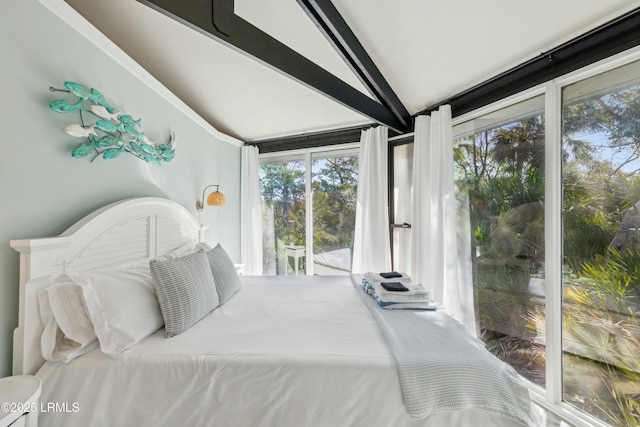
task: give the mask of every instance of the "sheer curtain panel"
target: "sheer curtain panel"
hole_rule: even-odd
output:
[[[380,272],[391,270],[388,204],[388,129],[382,126],[362,131],[361,136],[357,193],[357,199],[352,272],[358,274],[370,271]]]
[[[241,209],[241,257],[242,261],[245,265],[245,274],[252,275],[261,275],[263,271],[262,219],[261,204],[258,170],[258,148],[254,146],[242,146]]]
[[[475,319],[473,303],[473,289],[467,274],[459,275],[459,263],[466,263],[465,259],[470,258],[463,247],[461,252],[458,247],[457,234],[457,217],[454,179],[451,110],[450,105],[444,105],[429,116],[417,116],[415,124],[413,178],[412,253],[413,279],[426,286],[432,294],[433,299],[440,303],[475,336]]]

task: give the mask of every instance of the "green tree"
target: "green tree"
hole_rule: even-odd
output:
[[[611,241],[618,230],[622,213],[640,200],[640,103],[640,87],[636,85],[621,89],[613,93],[604,93],[563,106],[563,148],[566,156],[563,170],[563,214],[565,235],[564,246],[566,261],[573,270],[579,271],[583,263],[608,252]]]
[[[544,178],[542,173],[544,166],[544,118],[540,114],[502,126],[477,133],[457,143],[455,154],[456,166],[460,179],[458,183],[459,190],[467,193],[471,202],[471,227],[474,233],[475,243],[485,249],[484,255],[501,259],[508,264],[522,264],[522,260],[541,260],[543,254],[542,235],[540,230],[543,212],[540,208],[544,195]]]
[[[314,231],[314,247],[319,249],[352,248],[355,223],[355,214],[357,199],[358,157],[352,154],[351,156],[333,157],[321,160],[323,167],[313,174],[313,203]]]

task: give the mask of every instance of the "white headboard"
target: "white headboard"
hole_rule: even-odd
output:
[[[86,216],[57,237],[33,239],[12,240],[9,245],[20,253],[19,323],[14,333],[13,364],[13,374],[34,374],[44,363],[40,347],[40,339],[43,329],[38,309],[37,291],[48,286],[50,276],[64,272],[83,271],[115,265],[126,261],[149,258],[165,254],[189,242],[197,243],[202,240],[204,229],[184,207],[170,200],[149,197],[124,200],[110,204]]]

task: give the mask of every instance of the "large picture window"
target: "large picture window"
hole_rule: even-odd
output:
[[[565,401],[613,425],[620,426],[634,426],[640,424],[640,62],[635,62],[563,87],[562,93],[563,202],[562,211],[563,233],[563,397]]]
[[[473,280],[478,337],[484,341],[487,348],[531,382],[531,391],[553,409],[581,425],[640,426],[640,53],[635,52],[602,62],[531,90],[531,95],[520,94],[454,121],[454,156],[459,216],[469,218]]]

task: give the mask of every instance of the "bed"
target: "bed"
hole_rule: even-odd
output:
[[[442,310],[420,314],[402,310],[415,324],[406,328],[437,328],[447,339],[432,340],[431,352],[440,356],[425,372],[426,381],[412,383],[430,396],[429,402],[418,401],[417,412],[408,405],[407,382],[418,376],[401,369],[393,331],[380,326],[389,319],[378,306],[361,289],[358,276],[241,276],[239,290],[230,295],[220,305],[187,328],[167,339],[172,323],[158,326],[147,321],[144,308],[135,309],[133,324],[147,323],[145,332],[122,348],[112,351],[101,340],[99,321],[91,317],[100,339],[83,344],[82,351],[63,353],[66,360],[52,360],[46,338],[50,324],[42,300],[56,289],[61,277],[92,277],[96,274],[149,265],[149,261],[196,257],[190,247],[197,248],[204,231],[187,210],[172,201],[156,198],[139,198],[116,202],[92,213],[57,237],[11,241],[11,246],[20,252],[20,297],[19,324],[14,335],[14,374],[36,374],[43,379],[42,403],[39,421],[41,426],[175,426],[378,426],[415,427],[483,425],[500,426],[534,426],[527,390],[511,368],[491,356],[478,341],[461,333],[463,329]],[[116,301],[122,293],[127,293],[125,313],[138,297],[129,295],[117,273],[109,277],[110,295]],[[495,400],[485,400],[496,384],[503,386]],[[455,369],[449,380],[432,381]],[[415,366],[423,359],[405,354]],[[411,342],[417,334],[404,334]],[[483,374],[485,364],[494,367]],[[474,359],[458,366],[465,357]]]

